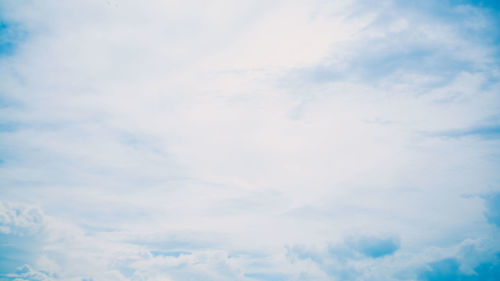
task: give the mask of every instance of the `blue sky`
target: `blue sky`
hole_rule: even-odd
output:
[[[188,280],[274,281],[373,280],[395,281],[496,280],[500,273],[500,81],[499,6],[496,1],[343,1],[165,1],[93,0],[81,1],[0,1],[0,281],[75,280],[183,281]]]

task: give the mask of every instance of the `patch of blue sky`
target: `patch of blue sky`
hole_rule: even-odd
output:
[[[457,281],[460,273],[459,270],[459,264],[457,260],[452,258],[447,258],[449,259],[444,259],[439,261],[433,262],[428,264],[428,268],[418,273],[419,280],[434,281]]]
[[[486,206],[485,216],[488,222],[497,226],[498,227],[500,227],[500,193],[495,193],[483,197],[485,200],[485,208]]]
[[[460,264],[456,258],[448,258],[427,264],[426,268],[421,270],[417,273],[418,277],[418,280],[425,281],[493,281],[498,280],[500,273],[500,263],[497,255],[496,259],[481,263],[475,267],[472,273],[465,273],[460,270]]]
[[[34,260],[35,254],[38,250],[39,246],[39,240],[32,235],[26,235],[20,236],[20,235],[0,233],[0,274],[5,274],[15,272],[16,268],[28,263],[32,263]]]
[[[4,123],[0,123],[0,133],[8,132],[12,132],[17,130],[19,128],[19,124],[12,122],[6,122]]]
[[[492,125],[490,126],[476,126],[468,128],[456,130],[451,130],[434,134],[433,135],[453,138],[470,137],[476,137],[482,139],[491,140],[500,139],[500,125]]]
[[[363,237],[356,240],[349,242],[352,248],[364,255],[368,257],[374,258],[378,258],[393,254],[400,248],[400,243],[398,239],[393,237],[386,238],[368,237]]]
[[[489,9],[495,12],[500,12],[500,2],[497,0],[459,0],[457,1],[451,1],[451,3],[459,3],[471,5],[483,8]]]
[[[497,63],[500,59],[500,1],[496,0],[464,0],[462,1],[456,1],[456,2],[465,4],[473,6],[479,8],[483,10],[483,15],[488,17],[486,18],[493,23],[488,25],[484,28],[482,32],[472,32],[468,34],[468,35],[485,43],[494,45],[494,50],[496,61]]]
[[[470,15],[475,12],[473,10],[461,9],[469,7],[481,9],[481,14],[494,16],[496,14],[500,12],[499,2],[495,0],[457,0],[439,1],[426,0],[422,1],[399,1],[397,6],[411,13],[421,11],[425,13],[426,17],[431,17],[435,20],[440,21],[463,23],[464,16]],[[490,20],[495,20],[495,18],[491,16]]]
[[[9,102],[3,97],[2,98],[2,94],[0,91],[0,109],[3,109],[9,106]]]
[[[373,46],[381,45],[379,49],[371,50],[367,50],[363,55],[352,62],[349,72],[356,73],[357,78],[366,82],[375,82],[399,71],[403,71],[406,73],[419,73],[434,74],[446,81],[452,78],[462,71],[472,70],[473,66],[470,62],[456,59],[452,57],[448,54],[425,47],[419,47],[410,49],[406,49],[404,46],[398,47],[387,46],[388,42],[372,42]]]
[[[15,51],[18,46],[26,37],[26,32],[21,29],[19,25],[5,22],[0,17],[0,57],[5,56],[13,55]]]

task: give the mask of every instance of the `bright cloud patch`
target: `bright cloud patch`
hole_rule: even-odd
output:
[[[500,164],[500,55],[499,8],[495,1],[357,1],[163,1],[97,0],[75,1],[3,1],[0,5],[0,280],[131,280],[207,280],[249,281],[256,280],[489,280],[498,275]]]

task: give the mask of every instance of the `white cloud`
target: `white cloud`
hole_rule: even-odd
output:
[[[29,234],[34,234],[39,231],[43,227],[45,223],[43,214],[38,208],[29,206],[25,206],[9,202],[0,202],[0,232],[6,234],[20,235],[21,236]]]
[[[267,1],[238,3],[190,1],[90,1],[34,1],[1,4],[1,17],[9,26],[13,23],[28,34],[12,55],[0,57],[1,135],[0,194],[4,200],[34,204],[44,210],[7,203],[0,205],[0,232],[7,236],[19,233],[41,231],[29,265],[54,274],[54,279],[123,280],[245,280],[285,273],[293,280],[329,280],[329,275],[344,274],[335,260],[319,263],[305,259],[292,263],[287,257],[286,246],[302,245],[326,249],[325,245],[343,242],[346,235],[365,236],[396,235],[401,238],[401,249],[385,263],[361,259],[347,265],[356,279],[390,280],[395,272],[410,264],[412,269],[442,256],[428,249],[448,249],[470,239],[489,240],[494,232],[483,215],[483,202],[477,195],[498,190],[498,138],[456,137],[444,133],[498,121],[498,73],[496,47],[479,36],[492,30],[493,21],[484,8],[468,5],[450,6],[426,3],[413,6],[396,1],[384,1],[374,6],[363,1],[341,1],[333,4],[322,1]],[[154,256],[153,251],[190,253],[176,256]]]

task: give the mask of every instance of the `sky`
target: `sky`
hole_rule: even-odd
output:
[[[492,281],[500,279],[500,7],[495,0],[398,1],[331,0],[204,1],[136,0],[0,0],[0,281],[213,281],[328,281],[332,280],[395,281]]]

